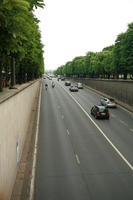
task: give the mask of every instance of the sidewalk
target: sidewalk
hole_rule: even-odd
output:
[[[17,84],[15,86],[16,89],[10,89],[7,87],[2,89],[4,90],[1,92],[0,93],[0,103],[1,103],[6,100],[12,96],[16,94],[25,88],[32,84],[34,81],[30,81],[30,82],[22,84],[21,85]]]

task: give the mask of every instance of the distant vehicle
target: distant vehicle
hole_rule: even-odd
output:
[[[72,92],[78,92],[78,88],[76,86],[72,86],[68,89]]]
[[[66,81],[65,84],[65,86],[70,86],[71,84],[71,82],[70,81]]]
[[[47,91],[48,87],[48,84],[46,82],[45,84],[45,88]]]
[[[101,105],[105,106],[109,108],[116,108],[117,106],[115,100],[112,98],[104,98],[99,101],[101,101]]]
[[[97,119],[109,119],[109,112],[107,107],[99,105],[94,105],[91,109],[91,115],[92,115]]]
[[[55,83],[53,81],[52,83],[52,88],[56,87],[55,86]]]
[[[65,77],[61,77],[61,81],[64,81],[65,79]]]
[[[77,83],[77,88],[79,89],[83,89],[83,84],[81,83]]]

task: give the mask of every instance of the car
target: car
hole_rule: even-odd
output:
[[[65,77],[61,77],[61,81],[64,81],[65,79]]]
[[[100,104],[109,108],[116,108],[117,106],[115,100],[112,98],[104,98],[99,101],[102,103]]]
[[[77,88],[79,89],[83,89],[83,87],[82,83],[78,82],[80,83],[77,83]]]
[[[78,92],[78,88],[76,86],[72,86],[68,89],[72,92]]]
[[[65,86],[70,86],[71,84],[71,82],[70,81],[66,81],[65,84]]]
[[[91,115],[92,115],[97,119],[109,119],[109,111],[107,107],[105,106],[98,105],[94,105],[91,109]]]

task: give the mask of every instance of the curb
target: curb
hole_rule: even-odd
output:
[[[94,92],[95,93],[100,95],[101,97],[114,98],[116,102],[119,106],[120,107],[125,110],[131,113],[132,115],[133,113],[133,107],[123,102],[122,102],[117,99],[106,94],[91,87],[83,83],[83,86],[88,89]],[[72,81],[76,82],[78,81],[76,81],[72,79],[71,78]]]
[[[41,97],[42,85],[42,81],[41,84],[40,88],[39,101],[38,105],[37,118],[37,124],[36,128],[35,141],[34,149],[33,158],[33,162],[31,176],[30,191],[29,196],[29,200],[33,200],[34,198],[34,193],[35,177],[36,167],[37,155],[38,141],[39,127],[40,113]]]

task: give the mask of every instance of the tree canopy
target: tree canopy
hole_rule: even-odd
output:
[[[55,73],[58,74],[62,73],[67,75],[68,76],[78,76],[83,77],[87,76],[92,78],[96,77],[97,78],[110,78],[110,77],[114,78],[119,78],[119,74],[120,75],[125,79],[126,79],[128,74],[133,78],[133,23],[130,23],[126,32],[122,33],[119,34],[116,39],[115,44],[107,47],[103,48],[103,50],[99,52],[90,52],[90,51],[84,56],[80,56],[76,57],[71,61],[68,62],[62,66],[58,67]],[[68,66],[69,63],[69,68]]]
[[[43,0],[1,0],[0,5],[0,62],[0,90],[2,89],[1,85],[2,77],[2,72],[3,70],[7,72],[6,74],[12,73],[12,60],[15,64],[13,72],[14,73],[16,69],[15,75],[16,81],[20,83],[35,78],[39,77],[44,71],[43,46],[41,42],[41,36],[38,24],[39,20],[35,16],[33,12],[37,7],[44,7],[44,3]]]

